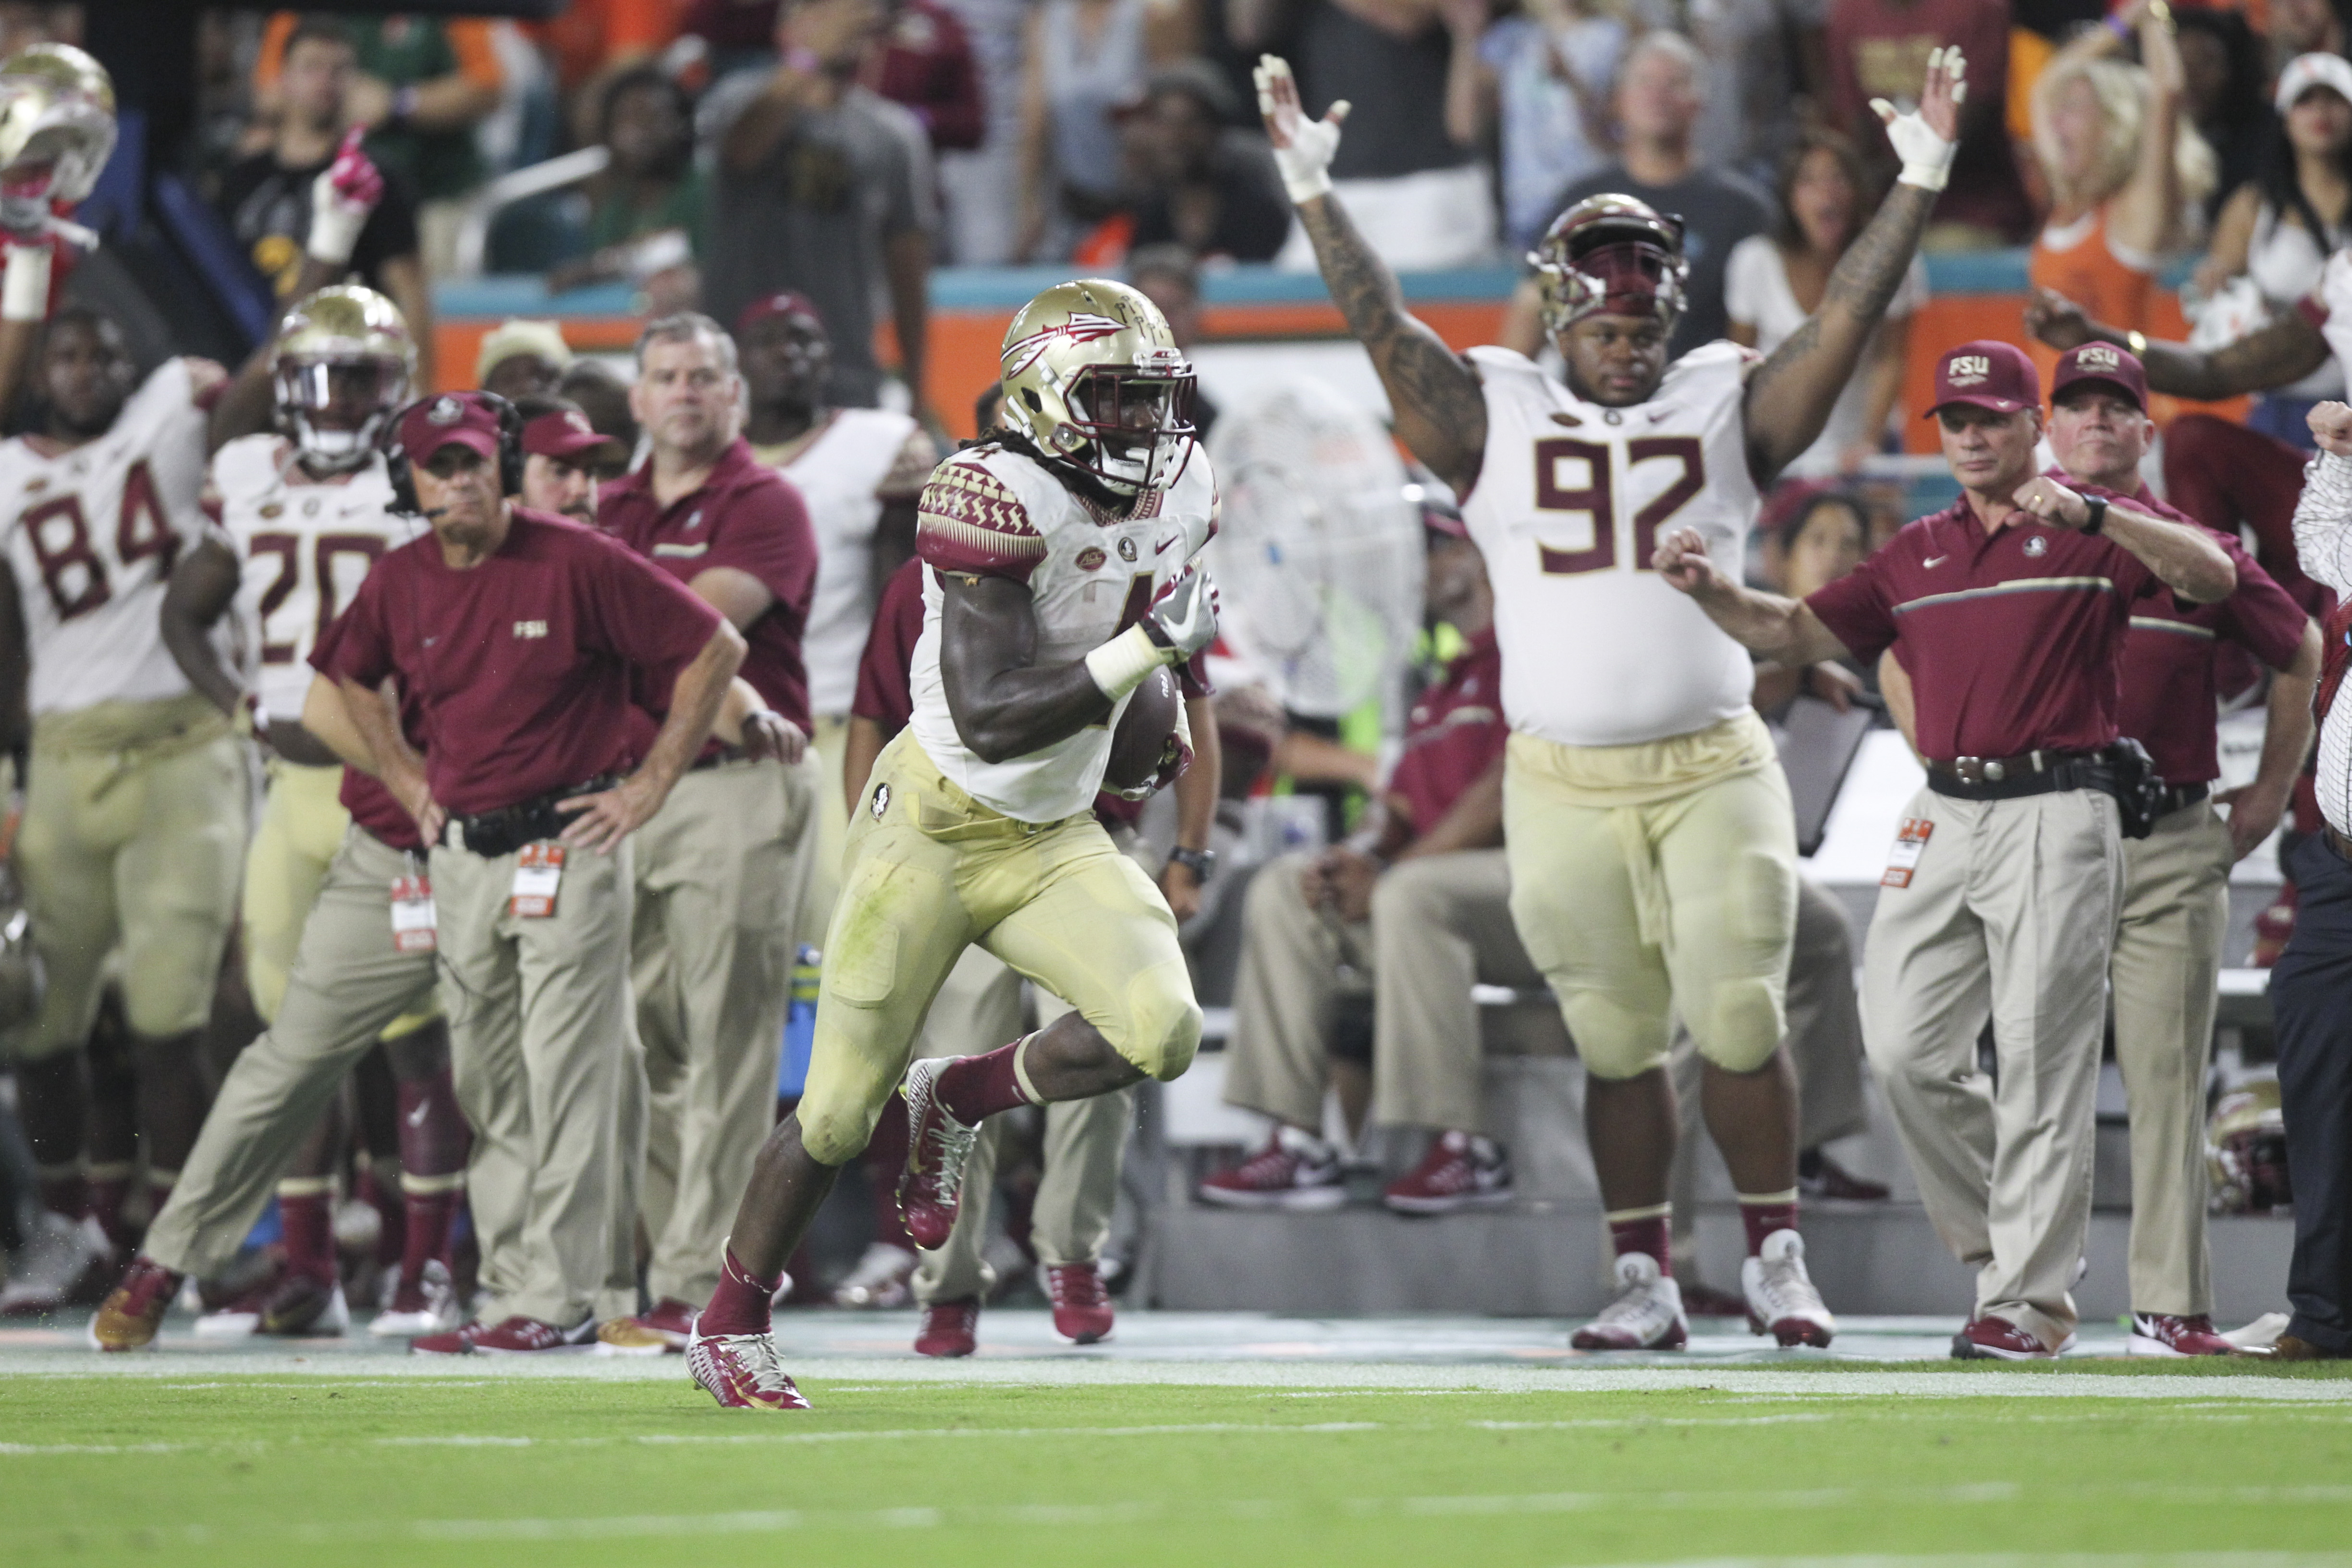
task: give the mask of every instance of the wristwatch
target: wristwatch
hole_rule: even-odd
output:
[[[1205,886],[1213,875],[1217,860],[1216,853],[1211,849],[1194,849],[1179,847],[1171,851],[1167,858],[1168,863],[1182,865],[1192,872],[1197,883]]]
[[[2089,515],[2082,531],[2091,535],[2098,535],[2102,531],[2109,503],[2105,499],[2099,497],[2085,497],[2085,502]]]

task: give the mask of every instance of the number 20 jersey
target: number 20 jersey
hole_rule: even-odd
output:
[[[228,443],[214,457],[210,490],[241,566],[236,603],[257,668],[248,672],[261,705],[273,719],[299,720],[312,676],[308,658],[317,638],[351,601],[377,558],[423,531],[423,521],[392,511],[393,494],[384,457],[377,453],[348,475],[315,481],[298,465],[293,443],[277,435],[254,435]]]
[[[172,567],[204,535],[205,521],[199,503],[205,471],[207,424],[188,364],[175,358],[158,368],[130,398],[104,437],[49,458],[22,436],[0,444],[0,515],[5,518],[5,549],[22,605],[30,662],[29,705],[34,714],[79,710],[108,700],[149,701],[182,695],[191,689],[163,642],[160,610]]]
[[[1480,475],[1462,513],[1485,558],[1495,595],[1506,714],[1514,729],[1564,745],[1615,747],[1698,731],[1739,714],[1752,699],[1753,666],[1746,651],[1650,567],[1657,536],[1677,526],[1696,529],[1719,571],[1738,574],[1759,500],[1748,466],[1742,403],[1748,351],[1717,341],[1676,360],[1648,403],[1616,409],[1585,401],[1518,353],[1491,346],[1469,351],[1482,379],[1488,429]]]

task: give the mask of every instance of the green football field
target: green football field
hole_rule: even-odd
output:
[[[79,1373],[45,1356],[35,1372],[0,1365],[0,1563],[620,1564],[750,1562],[818,1564],[1558,1564],[1702,1563],[2174,1563],[2265,1568],[2352,1563],[2352,1370],[2084,1361],[2051,1370],[1828,1363],[1807,1370],[1596,1373],[1514,1371],[1481,1388],[1349,1388],[1343,1367],[1291,1382],[1275,1366],[1235,1386],[1189,1384],[1181,1369],[1132,1369],[1112,1381],[1027,1382],[1019,1365],[804,1379],[817,1410],[793,1415],[721,1412],[686,1384],[677,1360],[611,1376],[409,1374],[398,1360],[247,1370],[219,1359],[142,1357],[136,1373]]]

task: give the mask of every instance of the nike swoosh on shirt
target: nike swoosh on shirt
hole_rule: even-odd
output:
[[[1925,559],[1922,563],[1924,567],[1932,568],[1940,564],[1950,557],[1947,554]]]
[[[430,1102],[419,1102],[405,1120],[411,1127],[421,1128],[431,1110]]]

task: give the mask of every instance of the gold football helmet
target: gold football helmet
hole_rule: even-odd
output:
[[[1003,395],[1000,421],[1050,460],[1074,467],[1121,496],[1170,488],[1181,472],[1195,433],[1192,421],[1195,375],[1160,309],[1143,293],[1121,282],[1097,279],[1063,282],[1038,294],[1012,320],[1003,342],[1001,363]]]
[[[73,46],[43,42],[0,60],[0,208],[13,227],[30,230],[47,221],[51,201],[78,202],[88,196],[110,155],[116,138],[115,97],[110,76],[95,58]]]
[[[2292,1185],[2287,1166],[2280,1087],[2273,1070],[2256,1074],[2220,1097],[2209,1119],[2206,1131],[2207,1162],[2212,1184],[2211,1208],[2221,1213],[2266,1213],[2292,1203]]]
[[[274,362],[277,401],[281,423],[294,436],[304,455],[331,468],[353,467],[367,458],[383,425],[405,401],[418,357],[415,342],[400,310],[381,293],[359,285],[336,285],[318,290],[296,304],[280,324]]]

